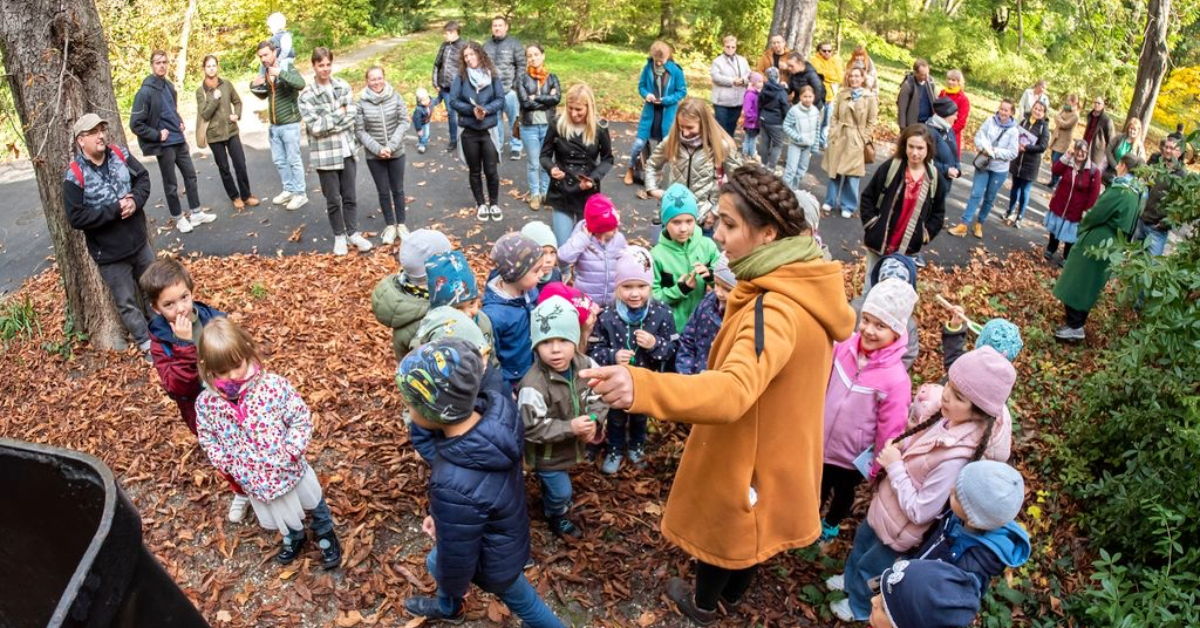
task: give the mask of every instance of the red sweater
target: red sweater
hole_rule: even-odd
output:
[[[1049,206],[1051,212],[1070,222],[1077,223],[1082,219],[1083,214],[1095,204],[1102,189],[1102,175],[1100,170],[1096,168],[1078,170],[1060,160],[1052,163],[1052,174],[1062,177]]]
[[[954,94],[950,94],[943,89],[938,97],[945,97],[954,101],[958,107],[957,118],[955,122],[951,127],[956,137],[958,156],[961,160],[961,154],[963,149],[962,134],[968,121],[970,110],[970,103],[964,89]]]

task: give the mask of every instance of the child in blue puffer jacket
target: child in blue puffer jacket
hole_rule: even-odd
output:
[[[487,282],[482,309],[492,323],[496,352],[505,380],[514,388],[533,364],[533,350],[530,333],[530,317],[536,297],[535,291],[542,272],[543,249],[532,240],[514,231],[503,236],[493,246],[492,259],[496,264],[495,275]]]

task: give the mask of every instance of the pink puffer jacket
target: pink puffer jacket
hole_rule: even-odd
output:
[[[897,341],[872,353],[863,368],[859,371],[860,337],[856,331],[847,341],[835,343],[832,368],[825,399],[824,430],[824,463],[854,470],[853,460],[873,444],[876,452],[882,451],[885,443],[905,429],[912,392],[911,380],[902,360],[907,347],[907,334],[902,334]],[[879,469],[873,468],[872,475]]]
[[[560,262],[574,266],[574,287],[582,292],[603,307],[607,307],[613,304],[616,285],[616,259],[627,246],[626,237],[618,230],[606,244],[586,232],[582,219],[576,226],[571,235],[559,248],[558,253]]]

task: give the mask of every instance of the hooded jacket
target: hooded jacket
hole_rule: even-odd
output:
[[[492,82],[481,90],[476,90],[468,78],[467,70],[465,69],[454,79],[451,89],[449,104],[457,113],[460,127],[476,130],[488,130],[499,124],[499,116],[505,105],[505,91],[497,74],[492,73]],[[474,107],[476,103],[487,112],[482,121],[474,116]]]
[[[618,230],[607,243],[602,243],[586,231],[585,224],[581,219],[576,225],[570,236],[559,248],[558,254],[560,263],[574,266],[574,286],[603,307],[613,304],[616,285],[616,259],[628,246],[625,236]]]
[[[783,551],[812,544],[820,536],[819,509],[824,401],[834,341],[850,337],[854,315],[847,304],[841,263],[818,261],[787,263],[752,279],[741,279],[729,296],[724,323],[711,349],[710,369],[695,375],[666,374],[629,366],[635,396],[629,412],[693,423],[660,525],[666,538],[695,558],[726,569],[741,569],[756,565]],[[762,294],[762,354],[755,355],[755,300]]]
[[[404,136],[410,125],[409,112],[402,96],[389,84],[385,84],[384,91],[377,93],[366,87],[362,90],[356,105],[355,130],[357,139],[363,146],[367,159],[379,159],[379,153],[385,148],[391,149],[393,159],[404,154]]]
[[[421,321],[429,309],[429,300],[427,294],[422,294],[421,289],[410,284],[402,272],[382,278],[377,284],[372,293],[371,300],[372,311],[379,323],[393,329],[393,350],[398,361],[408,353],[411,342],[416,333]]]
[[[983,152],[988,151],[992,158],[986,169],[991,172],[1007,172],[1010,162],[1018,156],[1019,137],[1020,133],[1014,118],[1010,118],[1007,126],[1000,124],[997,114],[988,117],[976,132],[974,139],[977,151]]]
[[[135,96],[129,119],[130,130],[137,136],[139,147],[144,155],[157,155],[164,143],[161,139],[161,130],[165,128],[162,119],[164,111],[164,98],[169,98],[175,109],[175,116],[178,117],[178,100],[176,88],[169,80],[152,75],[145,78]]]
[[[687,85],[683,69],[672,60],[668,59],[664,66],[666,74],[666,84],[660,96],[661,102],[657,104],[645,103],[646,96],[658,93],[653,68],[653,58],[648,58],[639,78],[638,91],[644,104],[637,129],[637,138],[645,140],[650,139],[655,116],[654,111],[655,107],[661,107],[661,129],[663,138],[667,137],[674,121],[678,103],[687,96]]]
[[[177,404],[182,418],[192,433],[196,435],[196,400],[204,388],[198,370],[198,357],[196,343],[177,338],[170,324],[163,315],[158,314],[149,322],[149,331],[151,338],[151,354],[154,366],[159,375],[162,386],[167,393]],[[215,317],[224,317],[225,313],[200,302],[194,302],[193,328],[204,326]]]
[[[498,276],[488,280],[483,297],[482,310],[492,322],[496,352],[505,380],[514,385],[521,381],[533,363],[533,353],[530,324],[530,318],[533,307],[529,297],[525,295],[510,297],[500,292],[497,286],[499,281]]]
[[[1051,212],[1069,222],[1078,223],[1086,211],[1095,205],[1103,186],[1101,169],[1090,162],[1081,169],[1076,169],[1073,156],[1065,155],[1052,165],[1051,173],[1061,178],[1055,190],[1049,206]]]
[[[598,366],[592,358],[576,353],[571,362],[569,375],[573,378],[568,380],[567,375],[553,371],[539,358],[521,381],[517,396],[519,411],[525,428],[525,461],[533,469],[545,471],[566,471],[584,460],[584,443],[575,436],[570,422],[578,416],[594,415],[601,432],[608,413],[608,407],[592,394],[585,381],[578,377],[579,370]]]
[[[1026,563],[1031,554],[1031,545],[1028,532],[1014,520],[995,530],[983,532],[967,530],[962,521],[952,511],[948,510],[943,515],[940,524],[932,529],[920,547],[911,557],[916,559],[937,560],[954,565],[976,576],[979,580],[981,597],[987,592],[992,578],[1002,574],[1006,567],[1017,568]]]
[[[476,410],[482,414],[481,420],[468,432],[452,439],[435,432],[433,439],[436,455],[432,462],[429,487],[430,511],[435,523],[437,555],[434,577],[440,591],[455,599],[462,599],[472,583],[493,594],[503,593],[522,573],[530,552],[529,522],[521,463],[524,428],[513,401],[507,396],[492,390],[482,390],[476,402]]]
[[[694,229],[691,237],[686,243],[679,243],[670,238],[665,227],[658,241],[651,251],[653,263],[653,275],[652,294],[655,299],[670,307],[674,317],[676,329],[683,329],[691,316],[704,297],[708,281],[701,277],[696,277],[696,287],[688,289],[680,280],[687,274],[693,271],[695,262],[711,268],[717,263],[720,253],[714,241],[703,234],[698,224]]]
[[[824,433],[824,462],[846,469],[855,469],[854,460],[866,449],[873,446],[876,453],[882,451],[887,441],[903,431],[908,421],[908,409],[912,396],[912,382],[901,359],[907,348],[907,333],[901,334],[896,341],[869,354],[863,367],[859,368],[858,361],[861,354],[860,335],[856,332],[848,339],[834,345],[833,365],[825,398]],[[877,462],[872,469],[872,476],[878,471]]]
[[[925,124],[934,137],[936,144],[936,151],[934,159],[934,164],[940,174],[946,178],[947,188],[953,184],[953,179],[949,178],[949,168],[961,170],[960,165],[958,139],[954,132],[953,127],[947,127],[945,120],[935,115],[927,120]]]
[[[765,125],[770,126],[782,126],[790,105],[786,90],[783,84],[764,79],[763,89],[759,92],[757,103],[757,121],[760,128]]]
[[[676,353],[675,366],[676,372],[687,375],[701,372],[707,368],[711,347],[722,325],[724,310],[717,298],[715,291],[710,291],[699,304],[681,333]]]
[[[955,145],[958,152],[958,158],[961,159],[961,154],[963,146],[962,135],[968,121],[971,108],[969,97],[966,95],[965,90],[961,89],[953,94],[944,89],[939,93],[939,97],[945,97],[954,101],[958,108],[957,117],[955,123],[951,126],[955,136]]]

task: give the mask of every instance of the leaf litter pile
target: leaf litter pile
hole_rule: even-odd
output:
[[[241,525],[225,520],[231,494],[181,420],[150,365],[134,353],[101,352],[83,345],[66,358],[48,353],[46,343],[63,342],[64,303],[54,269],[30,279],[15,298],[32,300],[43,337],[9,342],[0,351],[7,392],[0,402],[0,436],[88,452],[110,465],[142,515],[145,542],[213,626],[419,626],[402,608],[405,597],[436,591],[423,563],[431,542],[419,529],[425,513],[428,469],[411,447],[401,416],[389,331],[373,320],[368,297],[378,279],[398,269],[393,252],[382,247],[371,254],[338,259],[330,255],[193,257],[186,262],[196,281],[196,298],[227,312],[257,339],[268,369],[288,377],[312,410],[316,428],[307,455],[325,488],[346,556],[340,570],[322,571],[311,544],[302,559],[283,569],[272,561],[279,537],[258,527],[251,512]],[[1038,615],[1061,614],[1059,597],[1085,584],[1091,557],[1069,518],[1077,507],[1040,475],[1048,446],[1038,434],[1053,431],[1061,417],[1040,416],[1037,400],[1068,394],[1061,381],[1095,367],[1099,333],[1080,348],[1055,348],[1049,332],[1059,321],[1059,304],[1049,293],[1057,273],[1031,252],[1019,252],[999,260],[978,253],[965,268],[922,270],[919,310],[921,353],[914,370],[914,385],[942,376],[939,325],[948,318],[934,293],[963,304],[975,320],[1004,315],[1020,325],[1026,340],[1013,407],[1018,423],[1012,462],[1025,474],[1029,493],[1021,520],[1034,537],[1034,559],[1006,577],[1008,585],[1034,598]],[[591,465],[574,469],[574,517],[586,531],[583,539],[567,543],[551,536],[542,518],[538,482],[528,481],[535,566],[526,572],[531,582],[569,626],[686,626],[663,592],[670,576],[691,574],[690,558],[665,541],[657,529],[688,428],[679,424],[652,422],[648,470],[606,477]],[[853,536],[849,525],[824,554],[814,547],[777,556],[760,567],[755,584],[739,606],[723,610],[720,626],[833,626],[823,579],[839,571]],[[468,626],[517,626],[520,622],[495,598],[473,589],[467,600]],[[847,294],[859,294],[862,263],[845,264]],[[465,249],[479,277],[489,268],[480,244]],[[1031,604],[997,600],[1009,606],[1019,626]],[[1092,320],[1111,318],[1113,309],[1103,305]],[[860,493],[855,514],[864,514],[868,495]]]

